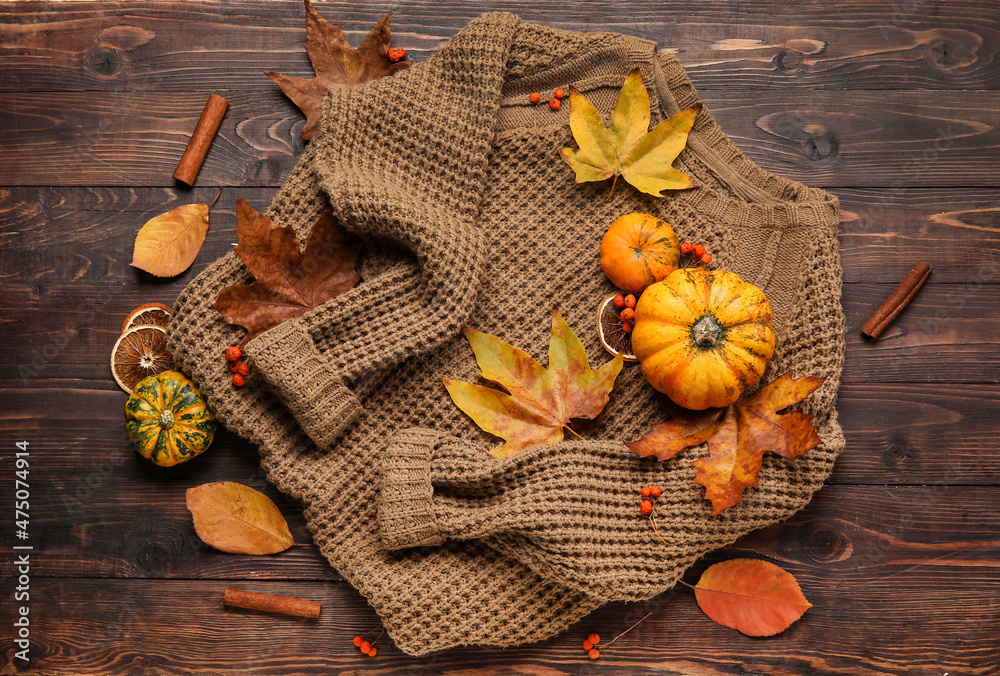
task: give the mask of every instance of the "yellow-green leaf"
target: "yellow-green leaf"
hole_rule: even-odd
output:
[[[184,205],[155,217],[147,222],[140,230],[136,237],[131,265],[159,277],[170,277],[175,276],[186,270],[194,261],[204,242],[209,225],[209,206],[204,203]]]
[[[259,555],[281,552],[294,544],[287,523],[275,504],[265,495],[247,486],[233,482],[214,482],[190,488],[186,492],[186,505],[192,514],[196,532],[205,543],[223,552]]]
[[[561,157],[576,171],[576,183],[600,181],[621,175],[626,181],[641,191],[659,197],[663,191],[687,188],[693,186],[693,179],[671,166],[684,147],[694,121],[701,109],[700,105],[682,111],[658,124],[652,131],[648,130],[650,116],[648,92],[643,84],[640,71],[637,67],[627,77],[614,105],[610,126],[606,126],[597,109],[574,87],[570,86],[570,126],[579,149],[562,148]],[[608,200],[615,189],[613,184]]]
[[[504,387],[507,392],[445,378],[444,383],[454,402],[484,430],[505,440],[505,445],[492,451],[497,457],[502,458],[534,446],[561,441],[571,419],[594,419],[603,409],[624,362],[621,354],[595,371],[590,369],[582,343],[557,311],[553,315],[548,366],[547,370],[525,352],[493,336],[468,328],[464,332],[472,347],[484,378]]]

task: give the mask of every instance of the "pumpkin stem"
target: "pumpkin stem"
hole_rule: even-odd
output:
[[[160,416],[159,423],[162,429],[169,429],[173,427],[174,421],[174,416],[172,411],[168,409],[162,411]]]
[[[695,344],[699,347],[714,347],[720,339],[722,331],[722,327],[711,317],[706,315],[697,321],[692,328],[692,334]]]

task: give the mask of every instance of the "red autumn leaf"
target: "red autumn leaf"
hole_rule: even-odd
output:
[[[717,623],[751,636],[769,636],[782,632],[803,615],[806,610],[813,606],[805,598],[796,579],[789,573],[768,561],[748,559],[736,559],[717,563],[705,570],[694,589],[697,602],[706,615]]]
[[[351,86],[393,74],[410,66],[410,61],[391,62],[387,53],[391,41],[390,26],[391,12],[384,16],[371,30],[359,48],[351,48],[339,26],[333,26],[319,15],[309,0],[305,0],[307,35],[305,48],[316,75],[314,78],[297,78],[274,72],[265,72],[299,108],[307,116],[307,121],[301,132],[303,140],[310,140],[318,129],[321,102],[331,86]]]
[[[360,279],[354,269],[361,245],[344,245],[341,240],[341,233],[330,211],[324,212],[310,231],[304,252],[300,251],[298,238],[290,227],[275,226],[269,217],[260,214],[240,198],[237,202],[237,232],[239,243],[235,250],[257,281],[249,285],[235,285],[223,288],[218,294],[215,307],[228,322],[247,328],[247,333],[241,344],[289,319],[296,317],[353,287]]]
[[[714,515],[740,502],[745,488],[758,485],[758,476],[764,452],[772,451],[792,461],[822,443],[811,422],[811,415],[795,412],[782,414],[778,412],[802,400],[821,385],[825,378],[806,377],[796,380],[787,372],[774,381],[725,408],[696,412],[678,409],[672,420],[652,426],[653,430],[638,440],[625,444],[641,456],[668,460],[687,448],[707,442],[709,447],[709,455],[692,462],[699,470],[694,480],[706,487],[706,499],[711,501]]]

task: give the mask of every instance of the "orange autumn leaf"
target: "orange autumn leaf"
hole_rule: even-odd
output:
[[[209,205],[204,203],[183,205],[150,219],[137,233],[131,265],[159,277],[173,277],[185,271],[193,263],[205,240],[209,224]]]
[[[214,548],[225,552],[258,555],[278,553],[294,545],[287,523],[275,504],[265,495],[247,486],[233,482],[214,482],[190,488],[186,492],[186,505],[192,514],[196,532],[201,539]]]
[[[393,63],[387,54],[391,39],[390,26],[391,12],[384,16],[371,30],[358,49],[351,48],[339,26],[334,26],[320,16],[309,0],[305,0],[307,35],[305,48],[315,73],[315,78],[297,78],[274,72],[265,72],[308,118],[300,134],[304,140],[310,140],[318,129],[321,102],[331,86],[351,86],[393,74],[410,66],[412,62],[404,61]]]
[[[454,402],[484,430],[505,440],[505,444],[491,452],[500,459],[534,446],[562,441],[571,419],[594,419],[603,409],[624,362],[621,354],[595,371],[591,370],[582,343],[556,310],[553,314],[548,366],[544,368],[528,354],[493,336],[468,328],[463,331],[472,347],[484,378],[505,387],[507,393],[478,385],[442,378]]]
[[[360,279],[354,269],[361,245],[343,245],[341,233],[330,211],[324,212],[311,229],[304,252],[300,251],[299,240],[291,227],[274,225],[269,217],[260,214],[240,198],[237,202],[237,234],[239,242],[235,250],[256,280],[253,284],[227,286],[218,293],[215,308],[228,322],[248,329],[243,344],[265,331],[285,321],[296,317],[353,287]]]
[[[735,629],[749,636],[769,636],[782,632],[803,615],[812,605],[805,598],[796,579],[789,573],[768,561],[748,559],[735,559],[714,564],[704,571],[698,583],[694,587],[697,602],[706,615],[718,624]]]
[[[758,486],[758,476],[764,452],[772,451],[792,461],[822,443],[808,415],[798,412],[779,414],[781,410],[801,401],[821,385],[825,378],[806,377],[796,380],[787,372],[780,377],[751,394],[724,408],[697,412],[678,409],[671,420],[653,426],[653,430],[638,440],[625,444],[641,456],[667,460],[687,448],[708,442],[709,455],[692,462],[699,470],[694,480],[706,487],[706,499],[711,501],[714,515],[740,502],[745,488]]]

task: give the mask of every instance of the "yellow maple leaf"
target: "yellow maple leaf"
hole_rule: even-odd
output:
[[[627,76],[613,108],[610,126],[606,126],[599,112],[575,87],[570,86],[570,126],[579,149],[563,148],[560,155],[576,173],[576,183],[601,181],[615,177],[607,201],[611,199],[619,175],[640,191],[659,197],[663,190],[683,189],[694,185],[693,179],[670,165],[686,145],[688,135],[701,109],[700,105],[686,109],[661,122],[652,130],[648,130],[650,119],[649,97],[639,69],[635,68]]]
[[[468,328],[463,330],[472,347],[484,378],[503,386],[508,393],[469,383],[443,378],[444,383],[454,402],[484,430],[505,440],[505,444],[491,452],[500,459],[530,447],[561,441],[571,419],[593,419],[604,409],[615,380],[623,365],[621,353],[596,371],[591,370],[582,343],[556,310],[553,314],[548,367],[544,368],[528,354],[493,336]]]

